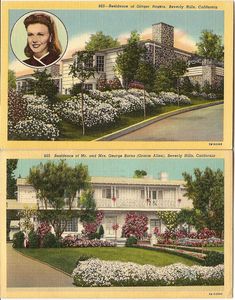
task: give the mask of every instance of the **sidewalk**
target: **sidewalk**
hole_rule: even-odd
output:
[[[10,287],[73,287],[73,280],[71,277],[44,264],[24,256],[12,248],[12,244],[7,244],[7,286]]]

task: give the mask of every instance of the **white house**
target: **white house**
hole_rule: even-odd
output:
[[[192,201],[187,199],[184,195],[185,194],[184,181],[180,180],[169,180],[168,175],[162,171],[158,179],[146,177],[142,178],[110,177],[91,177],[91,182],[94,193],[94,198],[96,202],[97,209],[103,211],[104,215],[102,222],[104,229],[104,238],[114,238],[115,232],[112,228],[114,224],[118,224],[119,228],[117,232],[117,237],[121,237],[121,229],[125,221],[126,214],[129,212],[135,212],[148,217],[148,233],[151,233],[156,226],[164,233],[165,225],[158,217],[156,211],[179,211],[183,208],[192,208]],[[17,181],[17,200],[8,200],[8,210],[15,209],[20,210],[26,207],[31,207],[43,209],[43,204],[37,199],[35,190],[31,185],[27,183],[26,179],[20,178]],[[64,235],[71,234],[80,234],[83,228],[82,224],[75,217],[72,221],[68,222]],[[79,195],[73,205],[73,210],[79,210]]]

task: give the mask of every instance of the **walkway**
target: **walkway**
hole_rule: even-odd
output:
[[[223,141],[223,105],[216,105],[210,107],[204,108],[183,113],[173,116],[167,118],[144,127],[132,132],[131,132],[112,140],[129,141]]]
[[[10,287],[73,287],[73,280],[71,277],[44,264],[24,256],[12,248],[12,244],[7,244],[7,286]]]

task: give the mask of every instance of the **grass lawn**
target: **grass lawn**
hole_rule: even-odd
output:
[[[67,121],[63,120],[62,124],[60,138],[59,136],[58,140],[73,140],[90,141],[112,133],[130,126],[145,120],[142,111],[138,111],[140,112],[135,112],[124,115],[122,115],[118,121],[113,124],[109,124],[106,126],[97,127],[90,129],[86,127],[86,135],[82,137],[82,131],[81,127],[73,124]],[[180,105],[182,106],[174,105],[165,105],[167,106],[159,107],[155,108],[150,111],[147,111],[147,119],[165,113],[186,107],[189,107],[189,105]],[[191,99],[191,106],[212,102],[209,100],[201,99],[195,98],[197,99]]]
[[[157,266],[164,266],[176,263],[182,263],[189,266],[194,265],[199,265],[199,263],[189,259],[185,258],[172,254],[165,253],[154,251],[142,249],[126,248],[104,248],[70,248],[48,249],[43,248],[39,249],[16,249],[26,255],[39,260],[47,263],[70,274],[71,274],[76,265],[77,260],[80,255],[88,255],[105,260],[118,260],[124,262],[134,262],[140,264],[149,264]]]
[[[224,247],[205,247],[204,249],[208,250],[209,251],[213,251],[224,252]]]

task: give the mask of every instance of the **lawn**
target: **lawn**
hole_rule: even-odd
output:
[[[157,266],[164,266],[176,263],[181,263],[189,266],[200,264],[192,260],[177,256],[177,255],[148,250],[141,249],[127,248],[104,248],[70,248],[48,249],[16,249],[23,254],[47,263],[70,274],[71,274],[76,265],[77,260],[80,255],[88,255],[104,260],[118,260],[124,262],[132,262],[140,264],[149,264]]]
[[[73,124],[67,121],[63,120],[61,128],[61,132],[60,136],[57,140],[74,140],[89,141],[97,139],[103,136],[107,135],[125,128],[145,120],[142,110],[141,111],[131,113],[120,116],[122,117],[114,123],[106,126],[97,127],[93,128],[86,128],[86,135],[82,137],[82,132],[81,127]],[[165,113],[186,107],[189,107],[189,105],[182,105],[180,106],[171,104],[171,105],[162,106],[154,108],[149,111],[147,111],[147,115],[146,119],[157,116],[161,114]],[[208,100],[195,98],[196,99],[191,99],[191,106],[208,103],[213,101]]]

